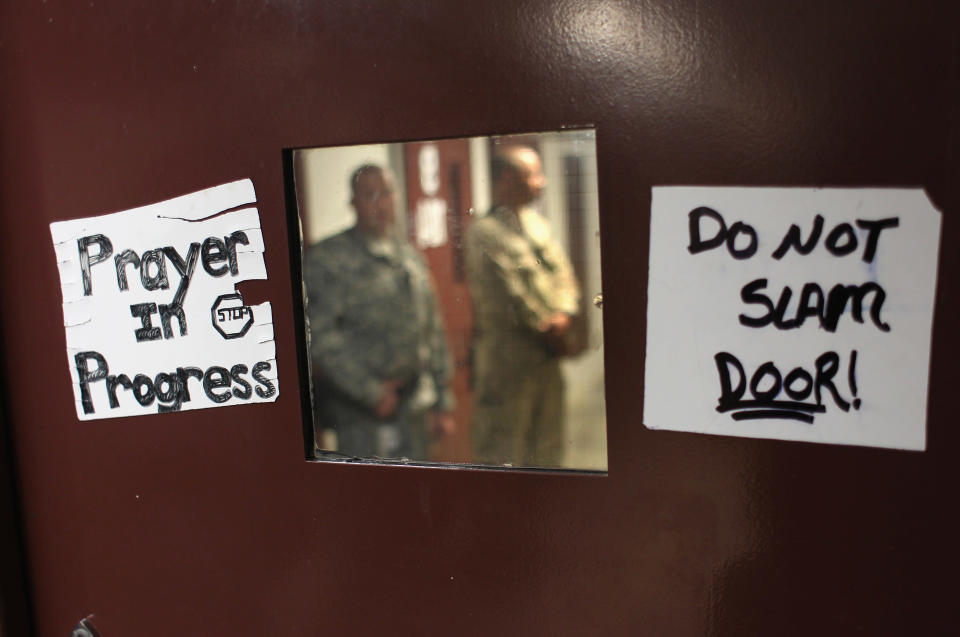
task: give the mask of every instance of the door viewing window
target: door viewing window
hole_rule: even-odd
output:
[[[587,129],[547,133],[288,150],[287,165],[302,233],[303,361],[311,381],[305,428],[308,457],[324,460],[438,463],[606,471],[599,223],[594,130]]]

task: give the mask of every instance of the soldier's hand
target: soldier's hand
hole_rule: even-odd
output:
[[[453,434],[456,428],[456,422],[450,412],[432,411],[430,415],[430,431],[433,437],[437,439]]]
[[[566,336],[570,329],[571,325],[571,317],[565,313],[557,313],[541,323],[539,327],[545,339],[545,343],[549,351],[557,355],[565,355],[568,350],[568,345],[566,341]]]
[[[553,315],[544,321],[538,326],[541,332],[556,338],[562,338],[570,328],[571,322],[570,316],[565,313],[561,312]]]
[[[388,380],[383,383],[380,398],[373,410],[375,416],[380,419],[384,420],[393,416],[397,409],[398,405],[398,395],[397,390],[401,383],[395,380]]]

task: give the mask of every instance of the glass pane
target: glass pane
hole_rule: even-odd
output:
[[[317,460],[361,460],[606,471],[599,223],[594,130],[587,129],[511,136],[467,138],[293,150],[291,164],[303,237],[302,265],[308,358],[312,379],[312,428],[307,428],[308,444]]]

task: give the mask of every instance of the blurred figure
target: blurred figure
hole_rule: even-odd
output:
[[[454,397],[449,389],[452,367],[430,274],[418,252],[394,235],[395,197],[392,173],[369,163],[358,168],[350,177],[351,204],[356,213],[356,225],[311,247],[305,253],[304,276],[308,299],[307,310],[311,334],[311,356],[315,374],[315,426],[332,427],[337,431],[338,452],[359,457],[400,457],[427,459],[431,437],[452,433],[454,425],[450,412]]]
[[[493,209],[470,226],[467,237],[467,275],[474,307],[476,332],[474,347],[474,456],[478,463],[548,466],[560,466],[563,452],[564,390],[559,358],[566,353],[566,339],[579,308],[579,291],[569,260],[560,246],[551,237],[548,223],[531,207],[546,186],[539,157],[531,147],[513,146],[500,151],[491,162]]]

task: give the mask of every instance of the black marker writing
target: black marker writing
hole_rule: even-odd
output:
[[[807,255],[814,249],[822,232],[824,219],[818,213],[814,219],[814,224],[809,236],[805,242],[801,241],[801,230],[796,224],[792,224],[778,247],[772,254],[773,258],[780,259],[792,248],[802,255]],[[877,220],[856,219],[855,223],[859,228],[867,230],[867,236],[862,258],[864,262],[871,263],[875,257],[881,231],[888,228],[895,228],[899,226],[899,217],[893,217]],[[835,256],[844,256],[853,252],[857,249],[859,241],[850,223],[840,223],[827,236],[825,246],[829,252]]]
[[[728,226],[723,216],[712,208],[701,206],[688,212],[689,240],[688,251],[694,255],[725,245],[732,257],[739,260],[748,259],[756,254],[759,240],[756,230],[748,224],[739,220]],[[814,218],[814,223],[806,240],[802,239],[800,226],[792,224],[771,256],[779,261],[791,248],[802,255],[809,255],[818,243],[824,228],[824,217],[818,213]],[[851,254],[859,248],[860,241],[852,225],[847,222],[841,222],[831,229],[823,243],[828,252],[834,256],[841,257]],[[871,263],[875,258],[881,232],[886,229],[899,227],[899,217],[891,217],[877,220],[856,219],[855,224],[859,228],[867,231],[862,257],[863,262]],[[703,220],[710,220],[716,232],[709,238],[703,238]],[[739,245],[740,237],[745,237],[746,245]]]
[[[239,271],[238,245],[249,245],[249,239],[243,231],[236,231],[222,238],[209,237],[201,243],[190,243],[185,258],[172,246],[161,247],[146,251],[140,255],[130,249],[122,250],[114,259],[118,290],[125,291],[130,289],[129,269],[139,270],[139,280],[144,290],[151,291],[170,288],[170,282],[167,265],[168,260],[180,277],[178,288],[170,305],[182,304],[198,261],[210,276],[221,277],[226,275],[237,276]],[[101,234],[82,237],[78,241],[79,259],[85,295],[92,295],[91,267],[108,259],[114,253],[110,239]],[[98,250],[95,254],[90,251],[95,244]]]
[[[132,316],[141,318],[142,326],[134,331],[135,337],[138,342],[157,340],[161,339],[161,329],[152,325],[152,315],[157,313],[157,303],[142,303],[130,305],[130,311]]]
[[[741,299],[746,304],[756,304],[766,309],[765,313],[759,316],[739,315],[739,323],[748,327],[761,328],[772,324],[776,329],[787,330],[801,327],[808,318],[816,318],[821,328],[829,332],[835,332],[841,316],[846,312],[849,304],[850,315],[855,322],[864,324],[864,306],[866,299],[870,299],[870,317],[874,325],[882,331],[887,332],[892,328],[880,318],[886,295],[883,287],[873,281],[857,285],[837,284],[825,295],[819,284],[811,282],[803,285],[793,319],[787,319],[788,308],[792,295],[792,288],[784,286],[776,306],[769,297],[761,292],[767,285],[767,279],[761,278],[745,284],[741,291]]]
[[[101,234],[94,235],[83,237],[78,240],[78,249],[82,280],[85,296],[92,295],[91,266],[106,260],[112,254],[113,250],[112,244],[108,238]],[[88,248],[95,243],[98,247],[98,253],[91,255]]]
[[[756,253],[758,246],[758,236],[753,227],[748,224],[738,221],[728,228],[721,214],[709,207],[698,207],[689,213],[689,228],[690,242],[687,249],[691,254],[695,254],[716,248],[725,243],[730,254],[736,259],[741,260],[750,258]],[[718,226],[717,232],[712,238],[705,240],[701,238],[701,221],[705,218],[712,219]],[[740,235],[746,236],[747,240],[746,246],[737,248],[737,240]]]
[[[195,367],[178,367],[174,372],[162,372],[153,376],[143,373],[136,373],[132,379],[124,373],[118,375],[110,374],[110,368],[104,356],[96,351],[78,352],[74,357],[79,383],[82,409],[85,414],[95,413],[91,390],[91,386],[102,381],[110,409],[120,408],[122,394],[118,390],[128,391],[141,407],[149,407],[157,401],[157,412],[162,413],[180,410],[182,404],[191,401],[189,382],[192,378],[200,385],[207,399],[215,403],[224,403],[234,398],[247,401],[252,397],[251,384],[245,377],[249,369],[247,365],[239,364],[228,367],[213,365],[205,371]],[[259,361],[253,365],[251,376],[257,385],[253,388],[260,398],[268,398],[276,394],[276,385],[262,373],[272,368],[271,362]]]
[[[174,296],[169,304],[137,303],[130,306],[131,316],[141,319],[141,326],[134,330],[135,339],[140,342],[174,337],[173,318],[177,320],[180,337],[189,334],[183,304],[198,262],[210,276],[221,277],[226,275],[237,276],[239,271],[238,245],[249,245],[249,239],[243,231],[236,231],[222,238],[210,237],[201,242],[190,243],[184,258],[172,245],[146,251],[141,255],[130,249],[125,249],[113,258],[118,289],[122,292],[129,290],[131,278],[128,274],[129,270],[139,271],[139,280],[143,289],[149,292],[170,289],[170,271],[167,267],[167,261],[180,278]],[[114,253],[110,239],[101,234],[84,236],[78,240],[79,259],[85,296],[92,295],[91,267],[108,259]],[[151,317],[158,312],[162,329],[154,326]]]
[[[829,396],[835,406],[845,412],[850,410],[851,404],[837,386],[835,379],[840,369],[840,357],[835,351],[827,351],[816,359],[813,374],[802,367],[795,367],[784,377],[772,361],[764,362],[749,377],[738,358],[729,352],[719,352],[714,356],[719,376],[720,394],[716,410],[721,413],[732,412],[731,417],[735,420],[762,419],[790,419],[812,424],[816,413],[826,412],[825,398]],[[848,381],[853,398],[852,403],[854,409],[860,409],[861,401],[857,397],[856,379],[856,367],[857,351],[852,350],[848,370]],[[751,398],[745,399],[748,388]],[[789,400],[780,398],[782,392]],[[736,384],[732,381],[736,374]]]

